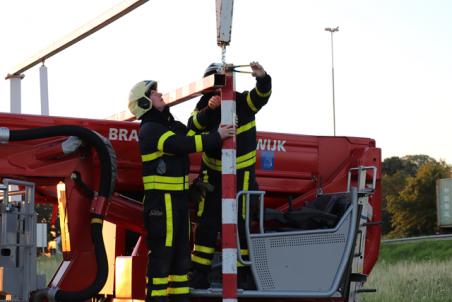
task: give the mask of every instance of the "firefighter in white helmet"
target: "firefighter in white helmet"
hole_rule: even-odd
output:
[[[221,187],[222,167],[221,160],[222,156],[220,147],[214,151],[206,150],[202,157],[202,165],[199,178],[204,182],[213,187],[211,191],[206,190],[205,197],[200,200],[197,213],[199,221],[196,233],[192,255],[192,263],[193,271],[190,275],[190,286],[194,288],[206,288],[210,286],[208,278],[217,241],[217,235],[221,228]],[[268,101],[271,94],[271,78],[258,62],[251,62],[252,75],[256,78],[256,85],[251,91],[235,92],[236,112],[238,120],[236,144],[237,191],[258,190],[255,171],[256,155],[256,123],[255,116]],[[221,97],[215,93],[207,93],[201,97],[188,122],[188,127],[198,133],[209,131],[219,126],[221,119]],[[248,251],[245,233],[245,196],[238,203],[238,228],[241,248],[240,252],[245,260],[248,256]],[[245,289],[255,289],[255,283],[249,268],[238,262],[238,287]],[[223,66],[218,63],[211,63],[204,73],[204,77],[220,72]],[[255,197],[250,200],[255,204]],[[225,69],[230,68],[226,64]]]
[[[189,135],[187,127],[174,119],[157,89],[157,81],[141,81],[130,90],[128,107],[132,114],[141,121],[139,136],[139,142],[143,167],[144,199],[144,223],[148,233],[147,240],[149,251],[148,256],[146,301],[189,301],[188,295],[189,291],[187,275],[190,263],[188,196],[189,153],[216,149],[220,147],[222,140],[233,135],[234,129],[230,127],[223,127],[206,135]]]

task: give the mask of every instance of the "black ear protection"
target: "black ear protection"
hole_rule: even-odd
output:
[[[139,99],[137,103],[140,108],[145,109],[149,109],[151,104],[150,103],[149,99],[148,99],[144,97],[143,97]]]
[[[149,109],[151,106],[150,98],[151,90],[156,90],[157,88],[157,86],[155,82],[153,85],[149,86],[145,93],[145,97],[140,98],[137,103],[140,108],[145,109]]]

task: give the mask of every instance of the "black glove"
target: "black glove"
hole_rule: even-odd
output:
[[[204,182],[199,178],[198,178],[193,181],[189,188],[189,197],[190,201],[197,205],[201,200],[201,199],[206,197],[206,192],[213,192],[214,188],[214,186],[208,183]]]

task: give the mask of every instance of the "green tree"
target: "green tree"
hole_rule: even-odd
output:
[[[403,190],[406,184],[407,175],[402,171],[397,171],[390,175],[383,175],[382,180],[382,231],[385,236],[392,231],[392,216],[388,208],[388,204],[398,197],[399,192]]]
[[[404,168],[405,173],[411,176],[415,176],[421,166],[428,163],[436,163],[436,160],[426,155],[407,155],[403,157],[405,167]]]
[[[419,167],[426,163],[435,162],[434,159],[426,155],[408,155],[401,158],[396,156],[385,159],[382,164],[382,171],[384,175],[392,176],[394,174],[398,172],[408,176],[415,176]]]
[[[385,236],[390,233],[392,229],[392,213],[388,210],[388,205],[393,202],[398,200],[398,196],[405,186],[407,177],[416,175],[419,163],[423,161],[428,161],[429,156],[423,155],[411,155],[400,158],[395,156],[385,159],[382,164],[382,231]]]
[[[52,215],[53,205],[51,204],[43,204],[40,203],[36,204],[35,210],[37,214],[37,222],[39,222],[39,223],[44,221],[47,223],[49,223]]]
[[[434,234],[436,229],[436,182],[438,179],[450,177],[451,167],[443,161],[438,162],[426,156],[405,158],[410,164],[410,168],[418,167],[414,176],[407,176],[405,180],[405,186],[397,195],[396,191],[386,195],[387,209],[391,217],[391,223],[392,229],[390,233],[390,237],[402,237]]]
[[[404,162],[402,158],[394,156],[395,157],[386,158],[382,163],[382,169],[383,175],[391,176],[396,173],[401,171],[404,170]]]

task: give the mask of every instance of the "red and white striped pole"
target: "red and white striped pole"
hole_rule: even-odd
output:
[[[236,137],[234,136],[225,140],[222,147],[222,264],[223,302],[237,302],[237,212],[236,189]],[[225,85],[221,90],[221,124],[226,125],[234,125],[236,113],[235,90],[235,80],[232,72],[226,71],[226,76]]]

